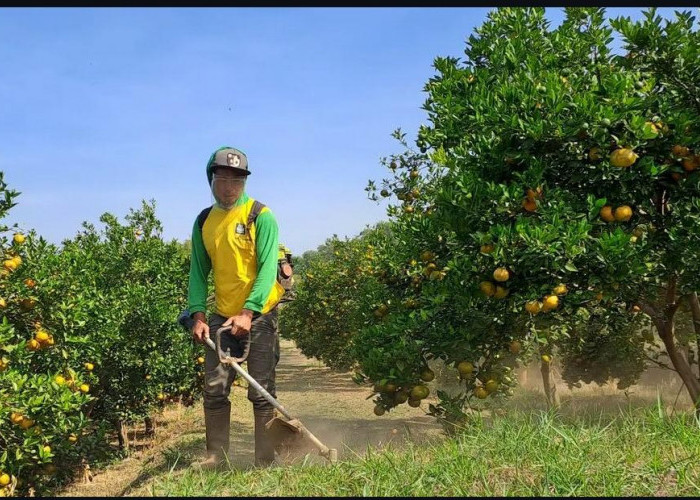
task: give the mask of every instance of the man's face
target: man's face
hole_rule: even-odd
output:
[[[246,176],[238,173],[233,170],[226,168],[216,168],[213,174],[213,182],[212,189],[214,196],[218,203],[224,207],[232,207],[244,191]]]

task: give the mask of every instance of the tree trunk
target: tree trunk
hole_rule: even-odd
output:
[[[155,430],[154,423],[153,419],[149,416],[150,417],[145,417],[144,421],[145,423],[145,434],[148,436],[152,436],[155,434]]]
[[[664,344],[667,353],[673,366],[676,370],[681,378],[685,386],[696,409],[696,413],[700,414],[700,383],[693,373],[691,368],[688,362],[676,345],[674,335],[674,323],[672,318],[667,321],[657,321],[656,326],[660,337]]]
[[[520,371],[517,377],[520,385],[523,386],[527,385],[528,379],[528,377],[529,367],[525,367],[520,369]]]
[[[542,361],[540,369],[542,376],[544,390],[547,400],[548,408],[553,409],[558,409],[560,401],[556,390],[556,386],[552,380],[551,371],[551,360],[549,363]]]
[[[700,380],[700,302],[697,293],[693,292],[688,298],[692,315],[694,329],[696,337],[696,361],[698,364],[698,377]]]
[[[126,426],[122,420],[118,420],[115,425],[115,428],[117,433],[119,448],[121,450],[127,450],[129,445],[128,442],[128,435]]]

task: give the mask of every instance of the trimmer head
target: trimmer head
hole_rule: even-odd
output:
[[[269,435],[275,446],[275,451],[283,457],[287,459],[299,458],[307,454],[318,450],[318,445],[308,436],[308,432],[301,422],[297,419],[285,420],[279,417],[275,417],[266,424]],[[326,452],[321,451],[322,456],[326,458],[332,463],[337,462],[337,450],[324,448]]]
[[[293,456],[301,456],[314,450],[315,446],[306,439],[305,440],[302,423],[295,419],[287,421],[279,417],[275,417],[266,424],[270,438],[275,444],[275,449],[279,454],[289,458]]]

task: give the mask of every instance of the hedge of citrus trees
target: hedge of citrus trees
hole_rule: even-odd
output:
[[[436,357],[453,366],[465,389],[458,397],[439,393],[441,404],[429,408],[432,414],[455,421],[464,417],[460,410],[477,400],[508,395],[514,382],[512,372],[519,358],[540,357],[546,380],[550,364],[561,358],[569,384],[618,378],[620,388],[633,384],[644,367],[653,338],[640,333],[654,327],[661,348],[682,379],[692,400],[700,404],[700,381],[691,368],[692,357],[679,348],[679,341],[697,348],[697,337],[677,328],[677,312],[682,306],[695,313],[696,334],[700,332],[700,309],[698,305],[700,237],[700,105],[699,35],[688,12],[665,24],[650,9],[639,23],[622,18],[606,22],[603,8],[569,8],[562,26],[551,30],[541,8],[492,10],[486,22],[469,38],[463,62],[451,57],[435,58],[436,75],[427,82],[425,107],[431,124],[421,126],[413,149],[399,129],[394,133],[406,151],[385,159],[390,175],[380,183],[369,181],[370,198],[390,197],[391,239],[374,249],[377,267],[387,272],[383,286],[373,289],[371,301],[385,305],[352,336],[343,359],[355,359],[358,381],[373,384],[378,415],[404,402],[417,406],[428,393],[428,361]],[[610,48],[614,29],[623,39],[625,56],[614,55]],[[348,311],[328,299],[331,290],[323,288],[328,311]],[[399,290],[386,286],[386,279],[401,283]],[[340,262],[326,270],[324,276],[333,276]]]
[[[335,236],[319,247],[317,251],[307,252],[295,260],[295,272],[294,301],[285,306],[280,318],[280,334],[295,341],[296,345],[307,355],[316,357],[334,369],[347,369],[354,365],[355,359],[352,352],[348,350],[353,335],[371,321],[375,314],[380,315],[387,306],[379,304],[384,293],[380,279],[388,275],[382,264],[376,260],[375,251],[390,235],[389,225],[381,224],[376,227],[367,229],[356,238],[342,240]]]
[[[15,228],[2,227],[0,285],[0,461],[0,491],[2,495],[38,493],[74,474],[85,460],[103,453],[112,430],[116,430],[122,448],[127,447],[125,424],[149,418],[167,401],[178,399],[190,404],[200,391],[202,368],[189,335],[174,323],[186,296],[189,257],[180,242],[163,242],[153,203],[144,203],[140,209],[129,212],[123,225],[112,214],[104,214],[100,220],[104,225],[102,231],[85,222],[80,232],[57,248],[32,232],[24,233]],[[15,205],[18,193],[7,188],[0,172],[0,219]]]

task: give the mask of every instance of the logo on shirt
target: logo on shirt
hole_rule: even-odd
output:
[[[242,223],[237,223],[235,230],[236,234],[242,235],[245,234],[246,230],[245,225]]]

